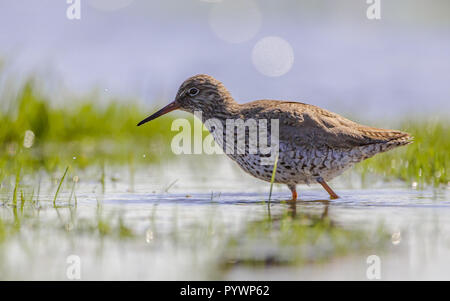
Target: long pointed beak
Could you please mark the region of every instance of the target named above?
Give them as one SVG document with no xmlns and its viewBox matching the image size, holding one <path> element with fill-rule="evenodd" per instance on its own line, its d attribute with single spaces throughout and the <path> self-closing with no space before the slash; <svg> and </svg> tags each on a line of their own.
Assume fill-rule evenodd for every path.
<svg viewBox="0 0 450 301">
<path fill-rule="evenodd" d="M 137 124 L 137 126 L 139 126 L 155 119 L 161 116 L 179 108 L 181 106 L 176 102 L 174 101 L 172 102 L 163 108 L 152 115 L 146 118 Z"/>
</svg>

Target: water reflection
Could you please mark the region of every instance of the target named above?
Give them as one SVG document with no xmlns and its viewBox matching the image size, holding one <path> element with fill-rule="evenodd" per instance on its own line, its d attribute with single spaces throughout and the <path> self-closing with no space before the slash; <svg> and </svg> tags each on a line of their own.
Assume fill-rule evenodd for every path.
<svg viewBox="0 0 450 301">
<path fill-rule="evenodd" d="M 365 279 L 366 257 L 373 254 L 380 256 L 383 268 L 383 279 L 415 279 L 446 278 L 441 267 L 448 263 L 448 213 L 447 192 L 431 194 L 423 191 L 397 190 L 354 190 L 342 193 L 345 198 L 335 201 L 313 197 L 321 194 L 316 192 L 302 194 L 303 199 L 295 203 L 286 201 L 287 193 L 276 193 L 270 204 L 263 200 L 267 197 L 253 193 L 207 193 L 169 194 L 109 193 L 107 185 L 105 194 L 97 199 L 80 190 L 76 193 L 78 202 L 60 202 L 53 206 L 52 198 L 41 196 L 38 202 L 21 202 L 20 198 L 15 206 L 5 202 L 0 208 L 0 268 L 2 279 L 65 279 L 64 268 L 66 255 L 77 254 L 84 263 L 83 279 L 195 280 L 208 279 L 331 279 Z M 61 199 L 69 199 L 70 193 L 66 193 Z"/>
<path fill-rule="evenodd" d="M 375 235 L 369 231 L 356 228 L 345 227 L 334 221 L 333 217 L 329 215 L 330 201 L 326 200 L 315 200 L 306 202 L 285 202 L 283 210 L 274 213 L 268 212 L 267 218 L 261 219 L 251 222 L 235 237 L 231 238 L 223 255 L 223 265 L 226 270 L 238 265 L 255 266 L 300 265 L 302 264 L 322 262 L 338 256 L 370 250 L 381 250 L 390 241 L 386 231 L 378 231 Z M 317 207 L 313 211 L 309 210 L 311 206 Z"/>
</svg>

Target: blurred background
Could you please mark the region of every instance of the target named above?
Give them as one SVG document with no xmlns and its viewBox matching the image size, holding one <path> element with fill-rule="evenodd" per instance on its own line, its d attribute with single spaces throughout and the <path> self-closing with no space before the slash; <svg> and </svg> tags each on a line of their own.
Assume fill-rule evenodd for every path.
<svg viewBox="0 0 450 301">
<path fill-rule="evenodd" d="M 112 97 L 135 99 L 146 104 L 165 103 L 173 98 L 181 82 L 188 77 L 200 73 L 210 74 L 223 82 L 239 102 L 265 98 L 296 100 L 319 105 L 336 112 L 357 115 L 363 119 L 392 118 L 407 114 L 426 115 L 435 114 L 448 116 L 450 88 L 448 81 L 450 69 L 450 2 L 443 0 L 409 0 L 381 1 L 381 20 L 369 20 L 365 14 L 369 6 L 364 0 L 329 1 L 323 0 L 297 1 L 244 0 L 179 0 L 157 1 L 129 0 L 81 0 L 81 19 L 69 20 L 65 12 L 71 4 L 61 1 L 46 0 L 38 1 L 16 0 L 0 2 L 0 57 L 3 61 L 0 83 L 2 102 L 14 96 L 14 92 L 33 74 L 40 91 L 48 98 L 61 105 L 73 106 L 68 94 L 83 95 L 97 88 L 99 102 Z"/>
</svg>

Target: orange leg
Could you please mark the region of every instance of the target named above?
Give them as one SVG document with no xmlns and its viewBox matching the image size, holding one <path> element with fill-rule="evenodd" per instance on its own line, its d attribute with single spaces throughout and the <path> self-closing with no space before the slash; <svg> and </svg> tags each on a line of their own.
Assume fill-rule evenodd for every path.
<svg viewBox="0 0 450 301">
<path fill-rule="evenodd" d="M 296 185 L 290 185 L 289 183 L 288 187 L 291 191 L 292 195 L 292 197 L 291 201 L 296 201 L 298 196 L 296 190 Z"/>
<path fill-rule="evenodd" d="M 328 184 L 322 179 L 324 178 L 319 177 L 318 179 L 317 177 L 317 182 L 321 184 L 325 190 L 329 193 L 331 199 L 336 199 L 340 197 L 328 186 Z"/>
<path fill-rule="evenodd" d="M 294 190 L 292 193 L 292 201 L 296 201 L 298 196 L 296 191 Z"/>
</svg>

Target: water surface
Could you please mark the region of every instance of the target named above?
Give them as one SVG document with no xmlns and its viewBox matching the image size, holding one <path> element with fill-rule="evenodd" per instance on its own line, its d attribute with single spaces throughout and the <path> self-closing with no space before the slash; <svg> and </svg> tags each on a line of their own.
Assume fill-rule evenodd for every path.
<svg viewBox="0 0 450 301">
<path fill-rule="evenodd" d="M 445 268 L 450 262 L 450 201 L 447 188 L 417 190 L 402 183 L 386 183 L 385 188 L 377 187 L 345 189 L 345 180 L 334 182 L 341 199 L 331 201 L 319 187 L 299 187 L 300 200 L 294 204 L 286 201 L 289 197 L 288 189 L 277 185 L 268 204 L 268 185 L 236 172 L 221 189 L 221 173 L 207 180 L 196 177 L 185 177 L 182 167 L 173 172 L 159 173 L 161 183 L 149 183 L 151 171 L 138 172 L 134 177 L 132 189 L 128 178 L 114 181 L 107 180 L 104 187 L 97 181 L 80 181 L 75 193 L 76 199 L 69 202 L 70 190 L 65 191 L 59 196 L 57 209 L 52 207 L 51 194 L 42 193 L 38 203 L 25 205 L 23 209 L 4 204 L 0 209 L 3 225 L 14 224 L 21 230 L 6 235 L 0 245 L 0 263 L 1 279 L 43 279 L 66 280 L 67 256 L 76 255 L 81 258 L 81 279 L 160 280 L 260 279 L 269 280 L 351 279 L 367 280 L 367 256 L 378 255 L 381 263 L 381 277 L 385 280 L 414 279 L 450 279 L 449 274 Z M 166 174 L 176 174 L 178 181 L 167 181 Z M 43 185 L 42 191 L 52 191 Z"/>
</svg>

